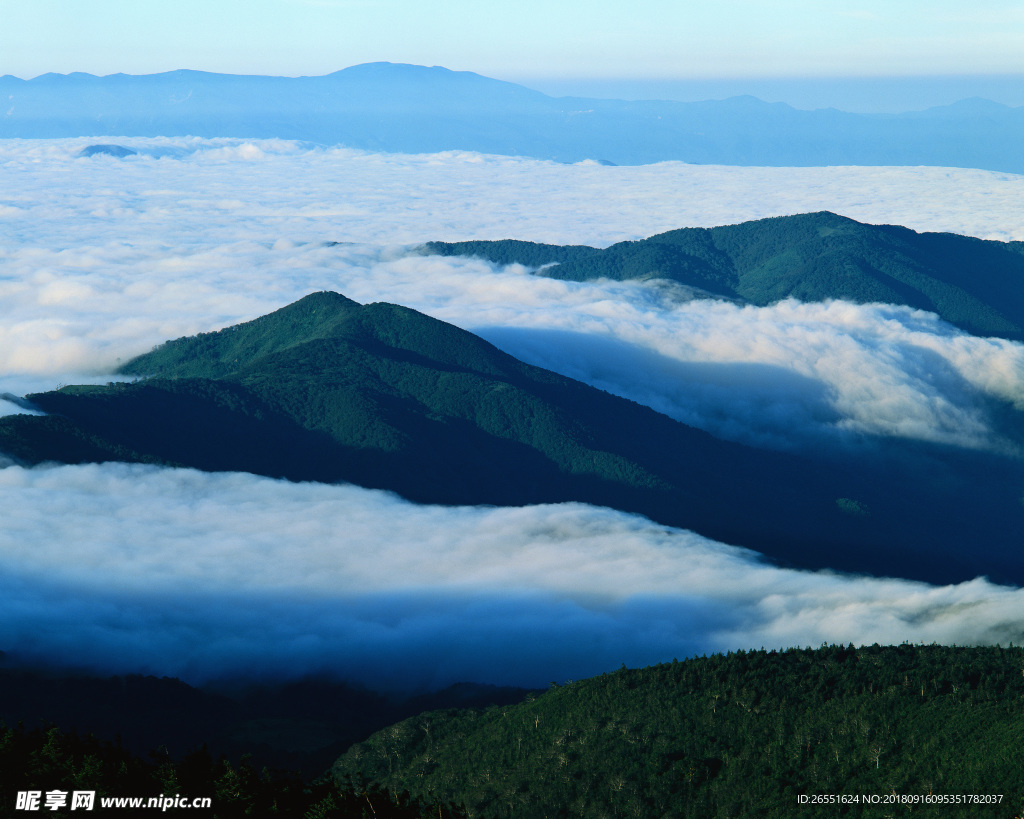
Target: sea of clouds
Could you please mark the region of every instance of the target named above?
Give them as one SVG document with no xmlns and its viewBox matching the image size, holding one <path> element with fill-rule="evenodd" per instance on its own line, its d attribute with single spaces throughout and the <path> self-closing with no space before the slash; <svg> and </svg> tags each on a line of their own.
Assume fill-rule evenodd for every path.
<svg viewBox="0 0 1024 819">
<path fill-rule="evenodd" d="M 1024 176 L 937 168 L 734 168 L 667 163 L 637 167 L 577 165 L 460 153 L 420 156 L 380 155 L 276 141 L 131 139 L 136 157 L 77 156 L 88 140 L 0 141 L 0 391 L 18 395 L 85 380 L 108 381 L 114 365 L 163 341 L 263 315 L 317 289 L 337 290 L 358 301 L 392 300 L 474 331 L 517 356 L 633 399 L 720 435 L 758 445 L 796 447 L 859 436 L 894 436 L 980 448 L 1006 448 L 993 419 L 1005 407 L 1024 408 L 1024 346 L 966 335 L 926 313 L 887 305 L 781 303 L 764 309 L 693 299 L 679 289 L 652 283 L 564 283 L 470 259 L 429 258 L 412 251 L 422 241 L 512 238 L 602 246 L 671 229 L 826 209 L 860 220 L 1004 239 L 1024 239 Z M 943 589 L 893 580 L 869 580 L 767 567 L 753 555 L 625 515 L 576 505 L 505 510 L 423 508 L 366 490 L 113 465 L 0 471 L 4 589 L 0 649 L 125 670 L 136 668 L 201 678 L 246 667 L 289 674 L 324 668 L 369 682 L 403 679 L 427 686 L 462 679 L 543 682 L 708 650 L 837 642 L 1008 642 L 1021 632 L 1019 592 L 979 581 Z M 0 412 L 23 411 L 16 403 L 0 400 Z"/>
<path fill-rule="evenodd" d="M 234 674 L 286 677 L 325 672 L 387 688 L 433 688 L 461 680 L 536 685 L 711 651 L 833 643 L 1021 642 L 1024 592 L 978 580 L 949 587 L 773 568 L 755 554 L 613 510 L 572 503 L 515 508 L 419 506 L 388 493 L 356 487 L 290 483 L 250 475 L 111 464 L 0 470 L 5 517 L 0 536 L 0 645 L 19 658 L 175 675 L 197 682 Z"/>
</svg>

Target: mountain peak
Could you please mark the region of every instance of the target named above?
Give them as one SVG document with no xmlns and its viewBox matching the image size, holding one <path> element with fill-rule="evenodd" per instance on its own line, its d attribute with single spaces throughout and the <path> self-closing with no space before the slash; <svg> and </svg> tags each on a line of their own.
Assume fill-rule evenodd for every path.
<svg viewBox="0 0 1024 819">
<path fill-rule="evenodd" d="M 135 375 L 156 375 L 176 377 L 220 377 L 265 356 L 315 339 L 330 336 L 338 325 L 361 308 L 359 304 L 336 292 L 320 291 L 306 296 L 296 302 L 253 320 L 212 332 L 166 342 L 149 353 L 132 359 L 121 368 L 120 373 Z"/>
</svg>

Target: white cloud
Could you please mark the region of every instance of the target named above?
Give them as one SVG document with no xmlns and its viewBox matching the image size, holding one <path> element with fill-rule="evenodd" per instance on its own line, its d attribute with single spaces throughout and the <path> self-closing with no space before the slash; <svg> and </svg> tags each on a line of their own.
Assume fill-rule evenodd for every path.
<svg viewBox="0 0 1024 819">
<path fill-rule="evenodd" d="M 543 684 L 552 679 L 576 678 L 626 663 L 643 664 L 712 650 L 854 642 L 1019 642 L 1024 629 L 1022 592 L 978 580 L 949 587 L 774 568 L 750 552 L 614 511 L 572 503 L 507 509 L 417 506 L 385 493 L 353 487 L 287 483 L 248 475 L 110 465 L 0 470 L 5 525 L 0 533 L 0 648 L 19 655 L 110 670 L 173 673 L 194 680 L 247 671 L 288 676 L 322 670 L 371 683 L 402 687 L 440 685 L 463 679 Z"/>
<path fill-rule="evenodd" d="M 805 304 L 789 300 L 764 308 L 703 301 L 675 303 L 643 298 L 644 285 L 637 285 L 633 298 L 596 300 L 599 289 L 567 287 L 581 299 L 595 299 L 584 308 L 574 306 L 570 297 L 531 307 L 516 320 L 479 329 L 480 334 L 521 358 L 648 405 L 677 419 L 727 437 L 751 443 L 785 447 L 844 433 L 894 436 L 974 447 L 1002 447 L 989 425 L 990 402 L 1024 405 L 1024 346 L 997 339 L 981 339 L 957 331 L 932 314 L 888 305 L 855 305 L 844 302 Z"/>
<path fill-rule="evenodd" d="M 8 140 L 0 143 L 0 165 L 6 181 L 0 202 L 23 244 L 57 247 L 92 245 L 98 236 L 133 242 L 146 239 L 184 245 L 245 240 L 272 242 L 283 236 L 296 241 L 341 240 L 374 243 L 410 243 L 436 239 L 501 238 L 508 236 L 539 241 L 604 245 L 684 226 L 712 226 L 768 216 L 827 209 L 864 221 L 900 223 L 918 230 L 944 230 L 991 238 L 1024 238 L 1024 219 L 1018 208 L 1024 177 L 1004 173 L 929 167 L 766 168 L 687 165 L 676 161 L 644 166 L 563 165 L 544 161 L 456 152 L 428 155 L 369 154 L 346 149 L 320 149 L 278 140 L 120 139 L 142 153 L 122 160 L 107 156 L 76 157 L 89 140 Z M 226 204 L 236 218 L 212 220 L 208 216 Z M 177 160 L 155 159 L 151 154 L 177 156 Z"/>
</svg>

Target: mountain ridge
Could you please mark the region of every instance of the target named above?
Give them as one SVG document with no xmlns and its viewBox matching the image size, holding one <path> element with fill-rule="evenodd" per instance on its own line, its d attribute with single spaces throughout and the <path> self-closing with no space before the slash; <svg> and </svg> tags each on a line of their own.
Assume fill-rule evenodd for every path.
<svg viewBox="0 0 1024 819">
<path fill-rule="evenodd" d="M 578 246 L 556 246 L 512 240 L 426 243 L 421 252 L 436 255 L 476 256 L 499 264 L 517 263 L 536 268 L 539 276 L 580 281 L 603 278 L 620 280 L 662 278 L 717 296 L 763 307 L 788 297 L 806 301 L 842 299 L 860 303 L 876 302 L 900 304 L 934 313 L 968 333 L 1024 340 L 1024 242 L 1001 242 L 947 233 L 920 233 L 898 225 L 869 225 L 827 211 L 762 219 L 711 228 L 680 228 L 635 241 L 620 242 L 603 249 Z"/>
<path fill-rule="evenodd" d="M 240 471 L 296 481 L 346 482 L 393 491 L 418 503 L 517 505 L 579 501 L 641 514 L 665 525 L 691 529 L 715 540 L 746 546 L 785 564 L 950 582 L 987 574 L 997 581 L 1020 582 L 1024 576 L 1018 545 L 1024 535 L 1024 467 L 1016 458 L 890 441 L 855 452 L 779 453 L 723 441 L 638 404 L 514 359 L 475 335 L 404 307 L 382 303 L 359 305 L 339 294 L 317 293 L 252 322 L 167 343 L 123 366 L 137 381 L 73 387 L 27 397 L 48 415 L 0 417 L 0 450 L 24 464 L 124 460 L 221 471 Z"/>
</svg>

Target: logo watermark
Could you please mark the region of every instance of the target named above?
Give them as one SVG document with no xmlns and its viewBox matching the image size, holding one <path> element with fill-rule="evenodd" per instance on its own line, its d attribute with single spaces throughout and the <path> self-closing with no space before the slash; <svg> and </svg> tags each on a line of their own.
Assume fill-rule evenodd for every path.
<svg viewBox="0 0 1024 819">
<path fill-rule="evenodd" d="M 47 810 L 55 812 L 62 809 L 92 811 L 98 806 L 103 809 L 120 808 L 145 809 L 157 809 L 164 812 L 173 808 L 200 809 L 208 809 L 212 807 L 212 799 L 208 797 L 184 797 L 179 794 L 172 796 L 161 795 L 157 797 L 101 797 L 97 800 L 95 791 L 30 790 L 17 792 L 16 810 L 25 811 L 36 811 Z"/>
</svg>

